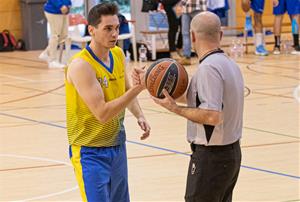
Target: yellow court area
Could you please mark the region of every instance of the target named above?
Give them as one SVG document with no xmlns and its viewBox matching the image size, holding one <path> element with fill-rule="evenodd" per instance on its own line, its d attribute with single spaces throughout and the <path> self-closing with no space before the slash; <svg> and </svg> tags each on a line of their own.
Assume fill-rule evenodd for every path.
<svg viewBox="0 0 300 202">
<path fill-rule="evenodd" d="M 60 69 L 48 69 L 46 63 L 37 60 L 40 51 L 0 53 L 0 201 L 81 201 L 74 174 L 68 156 L 68 146 L 66 128 L 64 78 L 64 71 Z M 249 54 L 237 59 L 246 82 L 243 137 L 241 142 L 243 155 L 241 171 L 234 193 L 234 201 L 272 201 L 289 202 L 300 201 L 300 137 L 299 132 L 300 56 L 287 54 L 260 57 Z M 126 113 L 125 124 L 127 132 L 127 141 L 130 195 L 132 201 L 184 201 L 184 195 L 190 149 L 186 139 L 186 120 L 168 112 L 154 103 L 145 90 L 138 98 L 142 108 L 152 128 L 151 137 L 143 142 L 139 138 L 142 132 L 139 128 L 134 117 L 130 113 Z M 197 59 L 193 58 L 193 65 L 186 67 L 190 77 L 194 73 L 197 66 Z M 131 62 L 127 65 L 129 70 L 140 64 Z"/>
</svg>

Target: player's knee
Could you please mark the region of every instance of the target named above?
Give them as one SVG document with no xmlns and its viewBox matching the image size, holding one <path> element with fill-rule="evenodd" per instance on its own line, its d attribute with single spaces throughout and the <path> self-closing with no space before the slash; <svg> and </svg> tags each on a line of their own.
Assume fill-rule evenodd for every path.
<svg viewBox="0 0 300 202">
<path fill-rule="evenodd" d="M 53 40 L 54 40 L 58 41 L 59 39 L 59 35 L 55 34 L 53 36 L 52 34 L 50 38 Z"/>
</svg>

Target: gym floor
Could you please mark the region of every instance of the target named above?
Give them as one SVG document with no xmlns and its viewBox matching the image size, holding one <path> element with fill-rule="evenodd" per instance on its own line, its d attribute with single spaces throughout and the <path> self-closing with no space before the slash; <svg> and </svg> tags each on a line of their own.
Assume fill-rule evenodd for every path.
<svg viewBox="0 0 300 202">
<path fill-rule="evenodd" d="M 1 53 L 0 60 L 0 201 L 81 201 L 74 174 L 68 156 L 68 146 L 66 130 L 64 76 L 64 71 L 60 69 L 48 69 L 46 64 L 37 59 L 40 51 Z M 249 54 L 237 59 L 246 82 L 243 137 L 241 142 L 243 157 L 239 179 L 234 192 L 234 201 L 276 201 L 285 202 L 300 201 L 300 180 L 299 145 L 300 138 L 299 129 L 300 56 L 284 54 L 276 56 L 261 57 Z M 183 201 L 190 150 L 189 145 L 186 141 L 186 120 L 168 112 L 153 102 L 147 92 L 145 91 L 138 96 L 142 108 L 152 128 L 151 137 L 143 142 L 139 140 L 141 133 L 134 117 L 128 112 L 126 116 L 125 124 L 127 132 L 127 140 L 130 194 L 132 201 Z M 197 66 L 197 61 L 194 57 L 192 66 L 185 66 L 191 78 Z M 129 71 L 140 64 L 131 62 L 127 66 Z"/>
</svg>

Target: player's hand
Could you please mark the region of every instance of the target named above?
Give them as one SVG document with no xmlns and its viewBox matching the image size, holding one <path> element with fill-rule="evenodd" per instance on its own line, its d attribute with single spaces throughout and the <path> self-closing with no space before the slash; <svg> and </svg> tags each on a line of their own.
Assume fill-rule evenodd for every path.
<svg viewBox="0 0 300 202">
<path fill-rule="evenodd" d="M 146 121 L 144 117 L 140 117 L 139 119 L 138 117 L 138 123 L 141 128 L 144 132 L 140 138 L 142 140 L 143 140 L 149 137 L 151 128 L 150 127 L 150 126 L 147 121 Z"/>
<path fill-rule="evenodd" d="M 143 89 L 147 88 L 145 86 L 145 69 L 144 71 L 145 66 L 142 68 L 135 68 L 133 69 L 131 77 L 132 77 L 132 81 L 133 85 L 140 85 L 144 88 Z"/>
<path fill-rule="evenodd" d="M 60 9 L 62 13 L 63 14 L 67 14 L 69 12 L 69 8 L 68 7 L 64 5 L 64 7 L 63 5 Z"/>
<path fill-rule="evenodd" d="M 151 98 L 154 100 L 155 104 L 156 103 L 169 110 L 170 111 L 174 112 L 175 110 L 178 106 L 176 103 L 176 101 L 171 97 L 167 91 L 168 90 L 163 89 L 162 93 L 166 97 L 161 99 L 154 97 Z"/>
<path fill-rule="evenodd" d="M 277 7 L 279 4 L 279 0 L 273 0 L 273 7 Z"/>
</svg>

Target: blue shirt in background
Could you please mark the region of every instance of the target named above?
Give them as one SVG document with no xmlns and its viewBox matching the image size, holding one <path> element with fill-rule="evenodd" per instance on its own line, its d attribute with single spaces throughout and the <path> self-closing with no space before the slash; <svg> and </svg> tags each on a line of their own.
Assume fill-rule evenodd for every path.
<svg viewBox="0 0 300 202">
<path fill-rule="evenodd" d="M 44 9 L 47 13 L 56 14 L 62 14 L 61 10 L 59 9 L 63 6 L 71 7 L 72 3 L 71 4 L 71 0 L 49 0 L 45 3 L 44 8 Z"/>
</svg>

